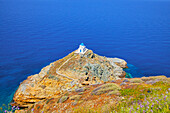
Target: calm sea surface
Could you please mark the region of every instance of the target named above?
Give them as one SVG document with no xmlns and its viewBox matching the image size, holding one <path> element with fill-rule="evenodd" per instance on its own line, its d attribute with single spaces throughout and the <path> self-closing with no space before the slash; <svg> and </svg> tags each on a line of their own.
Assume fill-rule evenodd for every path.
<svg viewBox="0 0 170 113">
<path fill-rule="evenodd" d="M 112 57 L 117 57 L 125 59 L 129 64 L 130 69 L 126 71 L 131 73 L 133 77 L 149 76 L 156 75 L 165 75 L 170 77 L 170 0 L 0 0 L 0 105 L 3 103 L 8 103 L 11 99 L 14 92 L 20 83 L 28 76 L 39 72 L 41 68 L 56 60 L 65 56 L 69 53 L 78 48 L 78 45 L 82 42 L 90 49 L 92 49 L 96 54 Z"/>
</svg>

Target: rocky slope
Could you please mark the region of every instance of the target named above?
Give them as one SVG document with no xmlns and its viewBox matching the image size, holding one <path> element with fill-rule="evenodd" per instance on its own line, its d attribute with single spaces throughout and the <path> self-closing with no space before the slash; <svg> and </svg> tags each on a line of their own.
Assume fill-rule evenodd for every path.
<svg viewBox="0 0 170 113">
<path fill-rule="evenodd" d="M 21 83 L 19 87 L 15 93 L 11 105 L 20 106 L 18 107 L 30 110 L 29 109 L 37 105 L 38 104 L 43 104 L 43 102 L 48 101 L 48 99 L 52 100 L 56 100 L 56 99 L 61 98 L 65 93 L 75 91 L 79 92 L 84 91 L 84 89 L 80 89 L 85 87 L 85 85 L 97 85 L 102 84 L 105 82 L 116 80 L 119 80 L 120 78 L 124 78 L 126 74 L 123 70 L 123 68 L 127 68 L 126 61 L 116 58 L 109 58 L 97 55 L 92 50 L 88 50 L 84 55 L 80 54 L 77 54 L 73 52 L 61 59 L 56 61 L 45 67 L 41 70 L 39 74 L 37 74 L 30 76 L 25 80 Z M 60 104 L 64 100 L 57 100 Z M 67 100 L 69 98 L 67 97 L 63 97 L 63 98 Z M 77 98 L 79 97 L 74 97 Z"/>
<path fill-rule="evenodd" d="M 127 109 L 129 109 L 131 105 L 132 106 L 137 106 L 139 102 L 140 103 L 148 102 L 150 100 L 153 102 L 151 99 L 158 97 L 160 95 L 165 95 L 162 99 L 158 99 L 163 103 L 160 103 L 159 107 L 160 107 L 164 106 L 166 102 L 168 107 L 168 103 L 167 102 L 170 102 L 170 86 L 170 79 L 164 76 L 155 76 L 151 77 L 133 78 L 130 79 L 124 78 L 117 80 L 112 80 L 111 82 L 107 82 L 100 84 L 96 84 L 85 86 L 80 88 L 76 88 L 75 90 L 65 92 L 59 96 L 54 96 L 50 98 L 46 99 L 40 101 L 35 103 L 27 109 L 21 110 L 16 111 L 16 113 L 34 112 L 35 113 L 89 113 L 104 113 L 113 112 L 120 113 L 121 109 L 120 108 L 124 106 L 125 104 L 122 105 L 121 103 L 127 103 Z M 138 110 L 138 108 L 135 109 L 139 112 L 143 111 L 145 109 L 141 108 L 140 109 L 142 110 Z M 157 108 L 157 101 L 156 99 L 154 106 Z M 129 111 L 124 111 L 124 113 L 129 113 Z M 146 98 L 147 96 L 148 100 L 146 102 Z M 158 111 L 155 108 L 151 110 L 155 110 Z M 169 95 L 167 97 L 165 94 Z M 152 97 L 155 95 L 157 97 Z M 168 110 L 169 108 L 167 108 L 167 112 Z M 134 104 L 137 103 L 136 105 Z"/>
</svg>

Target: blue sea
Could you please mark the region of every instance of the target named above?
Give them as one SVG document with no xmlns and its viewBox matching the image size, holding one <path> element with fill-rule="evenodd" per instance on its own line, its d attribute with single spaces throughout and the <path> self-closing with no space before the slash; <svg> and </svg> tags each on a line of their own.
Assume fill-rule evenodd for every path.
<svg viewBox="0 0 170 113">
<path fill-rule="evenodd" d="M 130 73 L 131 73 L 133 77 L 151 76 L 158 75 L 165 75 L 170 78 L 170 0 L 0 0 L 0 104 L 10 102 L 15 91 L 21 82 L 26 79 L 30 75 L 39 73 L 42 68 L 52 62 L 63 57 L 78 48 L 79 44 L 83 42 L 87 48 L 91 49 L 97 54 L 109 57 L 118 57 L 124 59 L 128 62 L 129 69 L 125 70 Z"/>
</svg>

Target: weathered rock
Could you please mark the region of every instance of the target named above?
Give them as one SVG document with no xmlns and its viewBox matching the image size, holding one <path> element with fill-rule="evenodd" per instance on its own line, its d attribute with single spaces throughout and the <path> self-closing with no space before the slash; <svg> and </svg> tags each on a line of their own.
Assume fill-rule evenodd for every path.
<svg viewBox="0 0 170 113">
<path fill-rule="evenodd" d="M 115 80 L 110 81 L 113 83 L 115 83 Z"/>
<path fill-rule="evenodd" d="M 82 85 L 89 85 L 91 83 L 89 81 L 86 81 L 82 82 Z"/>
<path fill-rule="evenodd" d="M 77 102 L 72 102 L 71 105 L 75 106 L 76 104 L 77 106 Z"/>
<path fill-rule="evenodd" d="M 66 101 L 69 97 L 68 96 L 64 96 L 60 98 L 59 103 L 62 103 Z"/>
<path fill-rule="evenodd" d="M 130 82 L 130 81 L 126 79 L 122 82 Z"/>
<path fill-rule="evenodd" d="M 125 60 L 118 58 L 108 58 L 108 59 L 116 64 L 122 68 L 127 68 L 127 62 Z"/>
<path fill-rule="evenodd" d="M 77 92 L 81 92 L 85 91 L 85 88 L 79 88 L 74 90 Z"/>
<path fill-rule="evenodd" d="M 109 58 L 107 59 L 111 62 L 109 63 L 114 67 L 114 71 L 113 69 L 114 73 L 113 71 L 114 75 L 117 77 L 124 78 L 126 74 L 123 70 L 122 67 L 121 67 L 116 64 L 115 63 L 112 59 L 113 58 Z"/>
<path fill-rule="evenodd" d="M 152 80 L 159 79 L 160 81 L 167 80 L 167 77 L 163 75 L 159 76 L 155 76 L 147 77 L 142 77 L 141 80 L 146 81 L 144 82 Z"/>
<path fill-rule="evenodd" d="M 71 87 L 73 87 L 76 83 L 74 80 L 72 81 L 71 81 L 70 85 L 71 83 Z"/>
<path fill-rule="evenodd" d="M 89 85 L 93 84 L 94 87 L 98 84 L 106 82 L 112 80 L 116 80 L 122 78 L 124 78 L 126 73 L 123 70 L 126 64 L 126 62 L 121 59 L 113 58 L 108 58 L 101 56 L 98 55 L 94 53 L 90 50 L 88 50 L 84 55 L 76 54 L 73 52 L 71 53 L 65 57 L 56 61 L 45 67 L 41 70 L 39 74 L 37 74 L 30 76 L 25 80 L 21 83 L 18 89 L 15 93 L 13 98 L 14 102 L 14 104 L 13 105 L 26 108 L 33 105 L 35 103 L 44 100 L 52 98 L 56 98 L 60 97 L 60 93 L 61 94 L 68 91 L 69 92 L 71 92 L 74 88 L 76 92 L 81 92 L 85 91 L 81 88 L 77 90 L 78 87 L 82 87 L 82 85 Z"/>
<path fill-rule="evenodd" d="M 155 80 L 151 80 L 144 82 L 147 84 L 153 84 L 160 81 L 161 80 L 157 79 Z"/>
<path fill-rule="evenodd" d="M 73 90 L 70 88 L 68 89 L 66 90 L 70 92 Z"/>
<path fill-rule="evenodd" d="M 122 82 L 120 85 L 120 86 L 125 85 L 128 83 Z"/>
<path fill-rule="evenodd" d="M 95 86 L 100 84 L 98 83 L 94 84 L 90 84 L 91 86 Z"/>
<path fill-rule="evenodd" d="M 163 89 L 170 90 L 168 86 L 169 86 L 169 83 L 165 83 L 165 84 L 161 82 L 157 84 L 153 85 L 149 84 L 150 85 L 146 84 L 147 80 L 146 82 L 142 81 L 142 83 L 121 82 L 124 83 L 125 83 L 129 84 L 122 87 L 121 88 L 119 84 L 122 80 L 126 80 L 125 79 L 121 79 L 119 80 L 115 80 L 115 83 L 106 82 L 105 84 L 100 84 L 96 86 L 84 86 L 85 90 L 86 89 L 83 93 L 81 92 L 79 93 L 74 91 L 72 92 L 66 92 L 61 95 L 67 95 L 65 99 L 64 98 L 65 96 L 62 97 L 63 99 L 63 101 L 59 102 L 60 99 L 61 101 L 61 97 L 58 98 L 51 98 L 44 100 L 46 101 L 37 102 L 31 107 L 25 111 L 23 112 L 31 112 L 31 109 L 34 109 L 34 112 L 37 113 L 41 113 L 42 111 L 45 113 L 54 113 L 58 112 L 65 113 L 71 113 L 77 111 L 75 112 L 79 112 L 83 111 L 84 107 L 85 109 L 88 108 L 96 110 L 93 112 L 101 112 L 94 109 L 99 109 L 104 106 L 106 105 L 106 109 L 108 109 L 108 105 L 114 106 L 113 105 L 114 103 L 125 102 L 127 98 L 131 99 L 136 98 L 136 93 L 143 95 L 145 95 L 147 90 L 147 93 L 153 93 L 153 91 L 157 91 L 157 92 L 161 91 L 166 92 L 161 89 Z M 133 92 L 128 92 L 127 93 L 128 89 L 132 89 Z M 133 81 L 133 79 L 137 80 L 141 78 L 132 78 Z M 133 90 L 138 89 L 138 91 L 137 92 L 133 91 Z M 119 92 L 121 91 L 125 90 L 125 92 L 121 93 Z M 149 80 L 152 81 L 158 80 L 156 79 L 154 80 Z M 168 81 L 168 79 L 163 80 L 166 81 Z M 106 112 L 111 112 L 107 110 L 106 110 Z M 127 79 L 130 81 L 132 79 Z M 132 103 L 134 102 L 132 99 Z M 144 93 L 141 92 L 145 91 L 144 92 Z M 140 99 L 139 102 L 141 102 Z M 125 94 L 128 93 L 127 95 Z M 133 95 L 128 95 L 131 94 Z M 69 96 L 69 100 L 68 98 Z"/>
</svg>

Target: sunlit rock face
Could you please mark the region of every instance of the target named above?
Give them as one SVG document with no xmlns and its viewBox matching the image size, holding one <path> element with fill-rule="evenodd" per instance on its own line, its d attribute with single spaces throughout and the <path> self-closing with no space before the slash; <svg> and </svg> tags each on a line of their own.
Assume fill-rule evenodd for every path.
<svg viewBox="0 0 170 113">
<path fill-rule="evenodd" d="M 84 110 L 91 109 L 98 113 L 109 112 L 113 111 L 113 109 L 108 109 L 109 107 L 107 106 L 114 106 L 116 109 L 122 101 L 123 102 L 127 103 L 130 97 L 131 98 L 132 98 L 130 102 L 133 106 L 135 102 L 138 106 L 138 103 L 142 101 L 139 97 L 139 96 L 144 99 L 147 96 L 148 101 L 156 97 L 153 97 L 154 94 L 157 98 L 158 96 L 158 91 L 161 96 L 167 94 L 169 90 L 170 91 L 169 87 L 170 79 L 164 76 L 151 76 L 153 77 L 132 78 L 124 78 L 108 82 L 110 81 L 100 84 L 93 84 L 81 87 L 82 88 L 74 87 L 73 87 L 71 91 L 66 91 L 58 96 L 49 97 L 34 103 L 28 109 L 24 109 L 16 111 L 16 113 L 32 113 L 30 112 L 39 113 L 81 113 L 81 112 L 85 113 L 89 111 L 90 110 L 86 111 Z M 162 103 L 166 103 L 169 101 L 163 96 L 163 98 L 158 100 L 163 101 L 161 100 L 167 101 Z M 134 97 L 138 101 L 134 101 Z M 144 101 L 146 104 L 146 100 L 142 100 Z M 155 103 L 157 103 L 156 101 L 155 99 Z"/>
<path fill-rule="evenodd" d="M 109 58 L 97 55 L 91 50 L 87 50 L 85 54 L 81 54 L 73 52 L 71 53 L 65 57 L 56 61 L 45 67 L 41 70 L 39 74 L 37 74 L 30 76 L 25 80 L 21 83 L 18 89 L 15 93 L 13 99 L 14 102 L 12 104 L 20 107 L 27 108 L 31 106 L 36 102 L 42 101 L 42 100 L 50 98 L 58 98 L 62 94 L 65 92 L 74 90 L 77 88 L 83 87 L 84 85 L 99 84 L 100 84 L 104 82 L 115 80 L 122 78 L 124 78 L 126 73 L 123 70 L 123 68 L 126 68 L 126 61 L 116 58 Z"/>
</svg>

